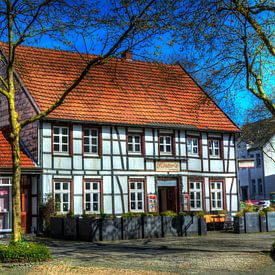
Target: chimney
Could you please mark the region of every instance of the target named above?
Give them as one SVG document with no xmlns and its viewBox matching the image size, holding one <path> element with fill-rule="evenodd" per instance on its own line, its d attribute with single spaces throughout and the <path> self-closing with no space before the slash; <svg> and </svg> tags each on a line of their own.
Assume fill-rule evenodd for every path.
<svg viewBox="0 0 275 275">
<path fill-rule="evenodd" d="M 132 55 L 133 55 L 132 51 L 127 50 L 123 52 L 121 56 L 123 60 L 124 59 L 130 61 L 132 61 Z"/>
</svg>

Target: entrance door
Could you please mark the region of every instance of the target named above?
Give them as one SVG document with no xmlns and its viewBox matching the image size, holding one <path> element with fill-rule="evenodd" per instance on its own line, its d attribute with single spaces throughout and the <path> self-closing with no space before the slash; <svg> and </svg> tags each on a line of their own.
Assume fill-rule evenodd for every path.
<svg viewBox="0 0 275 275">
<path fill-rule="evenodd" d="M 158 184 L 159 206 L 159 211 L 160 213 L 169 210 L 174 212 L 177 213 L 179 208 L 178 207 L 178 198 L 177 194 L 178 192 L 177 183 L 177 179 L 166 179 L 162 180 L 158 180 Z"/>
<path fill-rule="evenodd" d="M 30 232 L 31 212 L 31 199 L 30 186 L 28 183 L 28 179 L 22 178 L 21 187 L 21 224 L 22 232 L 23 234 L 28 233 Z"/>
</svg>

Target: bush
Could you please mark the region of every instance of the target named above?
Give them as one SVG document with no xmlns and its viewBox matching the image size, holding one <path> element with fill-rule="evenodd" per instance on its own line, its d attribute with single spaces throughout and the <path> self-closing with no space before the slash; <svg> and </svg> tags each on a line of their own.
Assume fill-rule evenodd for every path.
<svg viewBox="0 0 275 275">
<path fill-rule="evenodd" d="M 15 243 L 11 243 L 8 245 L 0 245 L 0 262 L 34 262 L 43 261 L 47 260 L 51 258 L 49 250 L 45 245 L 34 243 L 22 241 L 22 242 Z"/>
<path fill-rule="evenodd" d="M 271 250 L 271 254 L 275 256 L 275 241 L 272 245 Z"/>
<path fill-rule="evenodd" d="M 161 216 L 165 216 L 176 217 L 177 215 L 175 212 L 168 210 L 163 212 L 162 211 Z"/>
</svg>

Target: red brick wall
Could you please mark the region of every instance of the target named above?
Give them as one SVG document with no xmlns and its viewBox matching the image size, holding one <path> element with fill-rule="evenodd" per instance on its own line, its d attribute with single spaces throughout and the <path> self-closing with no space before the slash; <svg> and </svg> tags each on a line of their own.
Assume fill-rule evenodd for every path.
<svg viewBox="0 0 275 275">
<path fill-rule="evenodd" d="M 22 130 L 21 134 L 21 138 L 30 152 L 33 156 L 35 160 L 38 160 L 38 121 L 27 126 Z M 16 83 L 17 93 L 15 98 L 16 102 L 16 110 L 18 111 L 20 120 L 21 121 L 35 114 L 35 110 L 33 106 L 27 96 L 24 90 Z M 0 95 L 0 128 L 9 125 L 9 121 L 8 106 L 7 101 L 3 95 Z"/>
</svg>

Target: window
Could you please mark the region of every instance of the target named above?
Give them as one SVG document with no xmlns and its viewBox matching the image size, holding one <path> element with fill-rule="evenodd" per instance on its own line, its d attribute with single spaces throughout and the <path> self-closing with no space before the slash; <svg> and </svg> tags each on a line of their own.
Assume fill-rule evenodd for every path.
<svg viewBox="0 0 275 275">
<path fill-rule="evenodd" d="M 252 193 L 255 194 L 256 192 L 256 182 L 253 178 L 252 183 Z"/>
<path fill-rule="evenodd" d="M 129 134 L 128 137 L 128 152 L 131 153 L 141 154 L 141 135 L 135 134 Z"/>
<path fill-rule="evenodd" d="M 99 133 L 98 129 L 95 129 L 85 128 L 83 132 L 84 132 L 84 154 L 91 154 L 98 155 L 99 151 Z"/>
<path fill-rule="evenodd" d="M 263 190 L 262 179 L 258 179 L 258 193 L 261 194 L 263 193 Z"/>
<path fill-rule="evenodd" d="M 53 131 L 53 141 L 54 151 L 55 153 L 68 154 L 69 152 L 69 129 L 68 127 L 64 127 L 54 126 Z"/>
<path fill-rule="evenodd" d="M 213 140 L 209 140 L 209 155 L 212 157 L 220 157 L 220 140 L 211 139 Z"/>
<path fill-rule="evenodd" d="M 144 182 L 142 181 L 131 181 L 130 184 L 130 202 L 129 200 L 130 206 L 130 211 L 133 212 L 144 212 Z"/>
<path fill-rule="evenodd" d="M 100 212 L 100 182 L 98 181 L 87 181 L 83 184 L 85 184 L 84 189 L 84 207 L 85 211 L 89 212 L 98 213 Z"/>
<path fill-rule="evenodd" d="M 12 182 L 11 178 L 3 177 L 1 178 L 0 179 L 0 232 L 9 232 L 11 231 L 12 211 Z"/>
<path fill-rule="evenodd" d="M 188 137 L 187 140 L 187 148 L 188 154 L 193 155 L 199 155 L 199 139 L 197 138 L 192 137 Z"/>
<path fill-rule="evenodd" d="M 260 154 L 256 154 L 256 162 L 257 168 L 261 168 L 261 155 Z"/>
<path fill-rule="evenodd" d="M 70 209 L 70 183 L 69 181 L 66 181 L 62 182 L 54 182 L 54 190 L 55 206 L 55 210 L 58 212 L 68 212 Z"/>
<path fill-rule="evenodd" d="M 223 208 L 223 183 L 221 182 L 211 182 L 211 209 L 214 210 L 222 210 Z"/>
<path fill-rule="evenodd" d="M 190 191 L 189 189 L 190 195 L 190 210 L 202 210 L 202 182 L 195 181 L 191 181 L 190 184 Z"/>
<path fill-rule="evenodd" d="M 172 140 L 172 136 L 170 135 L 161 135 L 159 138 L 159 145 L 160 153 L 163 154 L 172 154 L 172 145 L 173 147 Z"/>
</svg>

